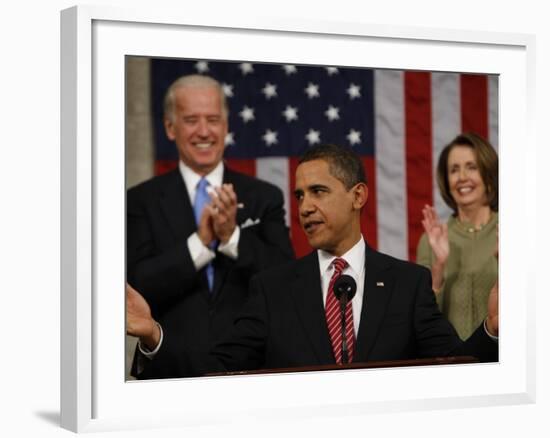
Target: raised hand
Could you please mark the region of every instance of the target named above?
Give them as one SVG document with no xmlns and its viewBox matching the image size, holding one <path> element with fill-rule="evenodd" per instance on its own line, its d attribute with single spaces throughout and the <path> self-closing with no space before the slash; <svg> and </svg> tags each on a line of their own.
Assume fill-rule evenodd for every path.
<svg viewBox="0 0 550 438">
<path fill-rule="evenodd" d="M 149 305 L 139 292 L 138 292 L 128 284 L 126 286 L 126 331 L 128 335 L 139 337 L 151 350 L 158 344 L 160 337 L 160 331 L 156 322 L 152 317 Z"/>
<path fill-rule="evenodd" d="M 450 248 L 449 244 L 447 224 L 440 222 L 435 209 L 432 206 L 427 205 L 422 209 L 423 219 L 421 222 L 428 238 L 428 241 L 438 264 L 443 265 L 445 264 L 449 255 Z"/>
<path fill-rule="evenodd" d="M 226 243 L 230 238 L 236 227 L 237 201 L 237 197 L 232 184 L 223 184 L 221 187 L 213 189 L 216 191 L 211 194 L 212 203 L 209 209 L 212 215 L 212 222 L 214 233 L 221 243 Z"/>
</svg>

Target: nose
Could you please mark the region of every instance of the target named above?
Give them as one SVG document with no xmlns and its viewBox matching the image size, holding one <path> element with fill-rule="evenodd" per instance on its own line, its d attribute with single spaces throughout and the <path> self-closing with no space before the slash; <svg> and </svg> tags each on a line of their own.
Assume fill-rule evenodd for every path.
<svg viewBox="0 0 550 438">
<path fill-rule="evenodd" d="M 197 130 L 197 134 L 202 137 L 206 137 L 209 135 L 208 124 L 205 118 L 200 118 L 198 123 Z"/>
<path fill-rule="evenodd" d="M 299 210 L 300 216 L 304 217 L 305 218 L 312 214 L 315 210 L 316 209 L 315 205 L 311 200 L 311 198 L 307 196 L 307 194 L 303 196 L 303 197 L 299 202 Z"/>
</svg>

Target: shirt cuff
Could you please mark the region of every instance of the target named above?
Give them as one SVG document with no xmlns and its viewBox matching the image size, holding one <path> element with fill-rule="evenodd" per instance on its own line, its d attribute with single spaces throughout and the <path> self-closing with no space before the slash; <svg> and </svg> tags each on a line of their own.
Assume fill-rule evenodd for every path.
<svg viewBox="0 0 550 438">
<path fill-rule="evenodd" d="M 159 350 L 162 344 L 163 340 L 163 331 L 161 326 L 158 322 L 154 322 L 158 327 L 160 331 L 160 338 L 158 343 L 154 350 L 150 350 L 144 345 L 142 345 L 141 341 L 138 341 L 138 346 L 139 350 L 143 355 L 149 359 L 153 359 L 156 354 Z"/>
<path fill-rule="evenodd" d="M 200 239 L 197 232 L 194 232 L 187 240 L 187 246 L 196 270 L 198 271 L 212 261 L 215 257 L 215 252 L 211 250 L 208 246 L 204 245 Z"/>
<path fill-rule="evenodd" d="M 484 328 L 484 329 L 486 333 L 493 341 L 497 342 L 499 338 L 497 337 L 499 336 L 495 336 L 490 333 L 487 327 L 487 319 L 485 319 L 483 324 Z"/>
<path fill-rule="evenodd" d="M 240 237 L 240 227 L 236 226 L 234 231 L 229 240 L 225 243 L 221 243 L 218 247 L 218 251 L 232 259 L 236 260 L 238 257 L 238 245 Z"/>
</svg>

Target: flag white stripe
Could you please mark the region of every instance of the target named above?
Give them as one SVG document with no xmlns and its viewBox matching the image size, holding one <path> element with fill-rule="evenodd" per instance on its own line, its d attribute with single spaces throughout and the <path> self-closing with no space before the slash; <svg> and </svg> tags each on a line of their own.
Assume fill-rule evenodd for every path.
<svg viewBox="0 0 550 438">
<path fill-rule="evenodd" d="M 497 152 L 499 147 L 499 134 L 498 130 L 499 112 L 498 113 L 499 95 L 498 84 L 499 79 L 497 75 L 488 75 L 488 96 L 489 137 L 489 141 L 494 147 Z"/>
<path fill-rule="evenodd" d="M 289 186 L 290 181 L 289 174 L 289 163 L 287 157 L 261 157 L 256 160 L 256 175 L 258 178 L 269 182 L 281 189 L 284 197 L 285 219 L 286 225 L 290 227 L 290 197 L 291 189 Z"/>
<path fill-rule="evenodd" d="M 438 160 L 442 150 L 454 137 L 460 133 L 461 129 L 460 92 L 460 75 L 455 73 L 431 73 L 431 80 L 432 104 L 432 139 L 433 193 L 434 205 L 441 220 L 444 221 L 449 217 L 452 211 L 445 203 L 440 194 L 436 177 Z"/>
<path fill-rule="evenodd" d="M 375 70 L 375 149 L 377 200 L 378 246 L 380 251 L 398 258 L 408 259 L 406 192 L 405 163 L 405 140 L 404 91 L 404 80 L 403 73 L 399 71 L 393 71 Z"/>
</svg>

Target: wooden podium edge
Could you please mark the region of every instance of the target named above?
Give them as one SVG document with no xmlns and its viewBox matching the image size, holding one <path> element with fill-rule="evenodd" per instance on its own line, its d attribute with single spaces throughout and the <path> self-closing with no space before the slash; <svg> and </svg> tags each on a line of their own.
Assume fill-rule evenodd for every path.
<svg viewBox="0 0 550 438">
<path fill-rule="evenodd" d="M 443 357 L 385 361 L 381 361 L 363 362 L 339 365 L 334 364 L 310 366 L 249 370 L 209 373 L 205 376 L 235 376 L 281 373 L 310 372 L 340 370 L 361 369 L 408 367 L 422 366 L 445 365 L 454 365 L 478 363 L 478 359 L 472 356 L 452 356 L 448 357 Z"/>
</svg>

